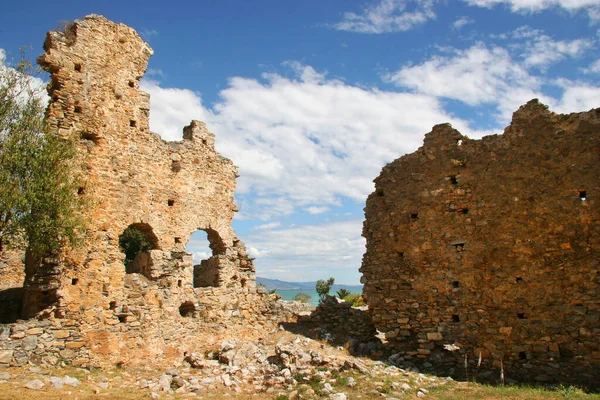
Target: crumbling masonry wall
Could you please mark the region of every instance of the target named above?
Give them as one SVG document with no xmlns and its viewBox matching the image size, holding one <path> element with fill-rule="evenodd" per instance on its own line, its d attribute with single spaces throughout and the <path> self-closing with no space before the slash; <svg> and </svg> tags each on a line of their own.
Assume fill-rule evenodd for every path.
<svg viewBox="0 0 600 400">
<path fill-rule="evenodd" d="M 28 361 L 56 363 L 59 359 L 77 365 L 94 365 L 105 361 L 130 363 L 147 362 L 148 357 L 175 360 L 222 335 L 235 335 L 253 325 L 257 328 L 269 321 L 269 302 L 266 294 L 257 292 L 253 263 L 230 225 L 235 211 L 234 196 L 237 168 L 214 150 L 214 137 L 202 122 L 194 121 L 183 130 L 183 142 L 166 142 L 149 130 L 149 95 L 137 88 L 153 50 L 130 27 L 112 22 L 100 16 L 90 15 L 67 26 L 64 32 L 49 32 L 44 45 L 45 54 L 37 60 L 52 76 L 48 91 L 51 99 L 46 118 L 55 134 L 78 141 L 84 183 L 77 194 L 88 199 L 86 238 L 82 246 L 46 259 L 29 270 L 25 279 L 24 315 L 42 320 L 0 327 L 0 363 L 18 365 Z M 153 249 L 140 253 L 126 269 L 118 237 L 130 226 L 137 228 L 152 242 Z M 210 268 L 194 267 L 185 247 L 191 235 L 198 229 L 207 231 L 213 255 L 206 263 Z"/>
<path fill-rule="evenodd" d="M 558 381 L 588 384 L 600 382 L 600 164 L 600 109 L 569 115 L 556 115 L 535 99 L 514 113 L 512 122 L 501 135 L 487 136 L 480 140 L 470 140 L 447 124 L 435 126 L 425 137 L 423 147 L 386 165 L 375 181 L 376 190 L 367 199 L 363 235 L 368 243 L 362 266 L 364 290 L 374 322 L 407 362 L 418 362 L 440 372 L 464 376 L 465 355 L 472 373 L 477 370 L 480 378 L 499 379 L 501 366 L 507 379 L 547 382 Z M 460 350 L 445 350 L 444 345 L 455 344 Z M 482 366 L 475 367 L 481 354 Z"/>
</svg>

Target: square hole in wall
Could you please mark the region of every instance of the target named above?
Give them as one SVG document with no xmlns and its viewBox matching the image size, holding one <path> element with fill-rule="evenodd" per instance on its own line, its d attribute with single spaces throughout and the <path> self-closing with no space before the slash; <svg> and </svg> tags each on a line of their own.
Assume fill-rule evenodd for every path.
<svg viewBox="0 0 600 400">
<path fill-rule="evenodd" d="M 75 63 L 74 66 L 74 70 L 78 72 L 81 72 L 82 68 L 82 64 L 79 63 Z"/>
<path fill-rule="evenodd" d="M 180 237 L 176 237 L 175 236 L 174 241 L 176 244 L 181 243 L 181 239 Z"/>
<path fill-rule="evenodd" d="M 520 319 L 526 319 L 525 313 L 517 313 L 517 318 Z"/>
<path fill-rule="evenodd" d="M 169 207 L 173 207 L 175 202 L 176 201 L 171 199 L 169 200 L 168 201 L 168 205 Z"/>
<path fill-rule="evenodd" d="M 73 285 L 77 285 L 79 281 L 79 279 L 78 278 L 74 278 L 71 280 L 71 284 Z"/>
<path fill-rule="evenodd" d="M 455 322 L 460 322 L 460 316 L 458 315 L 452 315 L 452 321 Z"/>
<path fill-rule="evenodd" d="M 136 121 L 134 120 L 130 120 L 130 127 L 136 127 Z"/>
<path fill-rule="evenodd" d="M 128 82 L 129 87 L 134 88 L 135 86 L 135 82 L 131 80 Z"/>
<path fill-rule="evenodd" d="M 519 277 L 516 278 L 516 283 L 521 283 L 523 282 L 523 278 Z"/>
<path fill-rule="evenodd" d="M 81 113 L 82 111 L 82 107 L 80 106 L 74 106 L 74 112 L 77 113 Z"/>
<path fill-rule="evenodd" d="M 379 197 L 383 197 L 384 196 L 384 192 L 383 189 L 377 189 L 376 191 L 376 195 Z"/>
<path fill-rule="evenodd" d="M 526 352 L 519 352 L 519 359 L 522 360 L 527 360 L 527 356 Z"/>
<path fill-rule="evenodd" d="M 460 288 L 460 282 L 458 281 L 453 281 L 452 283 L 452 287 L 455 288 Z"/>
<path fill-rule="evenodd" d="M 450 183 L 453 185 L 457 185 L 458 183 L 456 175 L 451 175 L 446 178 L 450 181 Z"/>
<path fill-rule="evenodd" d="M 587 199 L 587 192 L 585 191 L 579 191 L 579 197 L 581 201 L 586 201 Z"/>
<path fill-rule="evenodd" d="M 414 221 L 419 219 L 419 217 L 418 213 L 411 213 L 410 215 L 410 219 Z"/>
</svg>

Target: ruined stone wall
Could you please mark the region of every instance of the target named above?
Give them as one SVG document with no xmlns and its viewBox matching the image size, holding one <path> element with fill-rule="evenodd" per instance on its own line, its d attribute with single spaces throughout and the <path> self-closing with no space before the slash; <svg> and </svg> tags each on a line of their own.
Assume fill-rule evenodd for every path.
<svg viewBox="0 0 600 400">
<path fill-rule="evenodd" d="M 364 290 L 375 325 L 402 354 L 406 361 L 421 360 L 445 373 L 465 374 L 463 366 L 466 355 L 471 367 L 482 357 L 481 377 L 497 378 L 503 365 L 506 379 L 589 383 L 600 381 L 600 146 L 600 109 L 578 114 L 556 115 L 534 99 L 514 113 L 512 122 L 502 135 L 487 136 L 480 140 L 470 140 L 447 124 L 435 126 L 425 137 L 423 147 L 386 165 L 375 182 L 376 190 L 368 197 L 363 234 L 368 243 L 362 266 Z M 460 350 L 450 351 L 443 348 L 454 343 Z"/>
<path fill-rule="evenodd" d="M 25 277 L 24 314 L 46 319 L 43 326 L 18 325 L 0 328 L 1 348 L 5 349 L 4 359 L 18 364 L 29 356 L 42 360 L 63 360 L 81 366 L 107 361 L 133 363 L 146 361 L 148 357 L 175 359 L 211 340 L 210 334 L 236 335 L 253 325 L 260 326 L 269 322 L 269 303 L 266 293 L 257 292 L 253 264 L 230 225 L 235 211 L 234 194 L 237 169 L 230 160 L 218 155 L 214 146 L 215 139 L 202 122 L 194 121 L 183 130 L 183 142 L 166 142 L 148 129 L 149 95 L 137 88 L 153 50 L 130 27 L 111 22 L 100 16 L 90 15 L 67 26 L 64 32 L 49 32 L 44 45 L 45 54 L 37 60 L 50 74 L 48 120 L 54 133 L 78 142 L 83 183 L 77 194 L 88 199 L 84 217 L 88 225 L 83 246 L 47 259 Z M 130 226 L 137 228 L 152 242 L 153 249 L 140 253 L 126 269 L 118 237 Z M 191 254 L 184 252 L 190 235 L 199 229 L 207 232 L 213 256 L 201 266 L 193 266 Z"/>
</svg>

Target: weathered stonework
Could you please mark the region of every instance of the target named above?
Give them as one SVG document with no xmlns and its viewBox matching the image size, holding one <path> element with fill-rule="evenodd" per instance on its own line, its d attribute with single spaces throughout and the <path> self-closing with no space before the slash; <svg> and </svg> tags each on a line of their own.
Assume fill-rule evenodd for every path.
<svg viewBox="0 0 600 400">
<path fill-rule="evenodd" d="M 12 354 L 2 359 L 21 365 L 26 360 L 52 363 L 60 359 L 76 365 L 92 365 L 106 361 L 132 363 L 145 362 L 149 357 L 168 360 L 183 359 L 183 351 L 191 352 L 212 340 L 211 333 L 234 336 L 240 332 L 269 322 L 270 302 L 264 291 L 257 290 L 253 264 L 230 225 L 235 211 L 234 194 L 237 169 L 230 160 L 219 155 L 214 148 L 214 137 L 202 122 L 194 121 L 183 130 L 183 142 L 166 142 L 148 130 L 149 95 L 137 88 L 153 50 L 130 27 L 110 22 L 101 16 L 91 15 L 73 23 L 62 32 L 49 32 L 44 45 L 45 53 L 37 62 L 52 75 L 48 90 L 51 100 L 46 117 L 55 133 L 78 141 L 82 175 L 85 181 L 78 194 L 89 199 L 86 212 L 87 232 L 82 246 L 44 260 L 40 265 L 28 266 L 25 279 L 24 316 L 44 319 L 42 326 L 35 320 L 0 328 L 0 349 Z M 118 237 L 130 226 L 139 229 L 152 244 L 153 249 L 141 253 L 126 268 Z M 199 229 L 207 232 L 213 256 L 195 267 L 185 247 L 192 233 Z"/>
<path fill-rule="evenodd" d="M 556 115 L 534 99 L 514 113 L 512 122 L 502 135 L 487 136 L 480 140 L 470 140 L 447 124 L 435 126 L 425 137 L 423 146 L 414 153 L 402 157 L 387 165 L 375 181 L 376 190 L 368 197 L 363 234 L 368 243 L 362 266 L 364 290 L 375 324 L 406 359 L 426 361 L 439 371 L 464 375 L 465 356 L 474 370 L 481 354 L 480 377 L 499 379 L 501 366 L 507 379 L 522 380 L 575 382 L 589 385 L 600 381 L 600 201 L 600 109 L 569 115 Z M 443 347 L 454 343 L 461 350 L 449 351 Z"/>
</svg>

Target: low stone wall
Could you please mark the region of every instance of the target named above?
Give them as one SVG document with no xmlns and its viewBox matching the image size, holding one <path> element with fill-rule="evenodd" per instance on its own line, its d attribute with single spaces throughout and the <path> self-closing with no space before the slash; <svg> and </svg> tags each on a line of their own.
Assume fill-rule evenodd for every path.
<svg viewBox="0 0 600 400">
<path fill-rule="evenodd" d="M 373 323 L 367 307 L 352 307 L 351 303 L 342 301 L 332 296 L 327 296 L 315 309 L 310 315 L 299 316 L 298 322 L 309 325 L 321 330 L 322 337 L 338 344 L 347 344 L 352 347 L 351 352 L 357 350 L 361 343 L 373 342 L 378 340 L 375 336 L 377 332 Z"/>
</svg>

